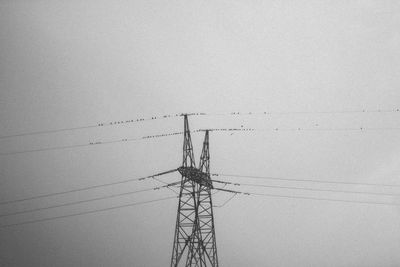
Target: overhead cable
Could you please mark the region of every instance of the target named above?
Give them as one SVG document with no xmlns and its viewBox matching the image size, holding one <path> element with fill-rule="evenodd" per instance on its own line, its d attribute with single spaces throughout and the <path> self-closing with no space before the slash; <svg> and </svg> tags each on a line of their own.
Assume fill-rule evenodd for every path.
<svg viewBox="0 0 400 267">
<path fill-rule="evenodd" d="M 178 183 L 171 183 L 163 186 L 139 190 L 121 193 L 104 196 L 100 197 L 94 198 L 78 201 L 69 202 L 61 204 L 47 206 L 45 207 L 31 209 L 20 211 L 1 214 L 0 213 L 0 218 L 5 217 L 34 212 L 39 211 L 56 208 L 81 204 L 101 200 L 114 198 L 122 196 L 131 195 L 138 193 L 146 192 L 165 188 L 169 188 L 169 187 L 174 185 Z"/>
<path fill-rule="evenodd" d="M 248 128 L 212 128 L 192 130 L 191 132 L 194 133 L 207 131 L 214 132 L 228 132 L 232 133 L 239 132 L 272 132 L 276 133 L 281 132 L 305 132 L 309 131 L 313 132 L 336 131 L 349 131 L 358 133 L 373 131 L 396 131 L 400 130 L 400 127 L 365 127 L 331 128 L 303 128 L 299 127 L 297 128 L 272 128 L 268 129 Z M 105 141 L 95 141 L 87 143 L 81 144 L 70 145 L 62 146 L 57 146 L 15 151 L 5 152 L 0 153 L 0 155 L 5 156 L 28 153 L 50 151 L 61 150 L 94 146 L 128 142 L 152 139 L 172 136 L 181 135 L 185 132 L 181 132 L 163 133 L 164 134 L 149 135 L 137 138 L 128 138 Z"/>
<path fill-rule="evenodd" d="M 212 207 L 222 208 L 223 207 L 234 198 L 237 194 L 236 193 L 234 194 L 229 198 L 221 205 L 216 205 Z M 219 192 L 218 190 L 217 192 Z"/>
<path fill-rule="evenodd" d="M 325 180 L 309 179 L 305 179 L 287 178 L 281 177 L 265 176 L 243 175 L 235 174 L 213 173 L 212 176 L 236 177 L 239 178 L 261 179 L 270 180 L 288 181 L 301 182 L 312 182 L 324 184 L 335 184 L 356 185 L 371 186 L 392 187 L 400 187 L 400 185 L 396 184 L 390 184 L 368 183 L 363 182 L 341 181 Z"/>
<path fill-rule="evenodd" d="M 122 120 L 118 120 L 106 122 L 102 122 L 94 124 L 83 126 L 63 128 L 46 130 L 42 130 L 22 133 L 7 135 L 0 136 L 0 139 L 4 139 L 16 137 L 28 136 L 46 134 L 62 132 L 79 130 L 93 128 L 112 126 L 117 126 L 148 121 L 163 119 L 182 116 L 184 114 L 166 114 L 168 115 L 154 116 L 153 116 L 145 118 L 139 118 Z"/>
<path fill-rule="evenodd" d="M 138 178 L 134 178 L 128 179 L 112 182 L 94 185 L 63 191 L 56 192 L 38 195 L 25 198 L 10 200 L 0 202 L 0 205 L 4 205 L 14 203 L 20 202 L 37 199 L 42 198 L 71 193 L 89 190 L 102 187 L 112 186 L 114 185 L 126 183 L 134 181 L 140 181 L 167 174 L 177 171 L 177 169 L 173 169 L 168 171 L 157 173 L 156 174 Z"/>
<path fill-rule="evenodd" d="M 400 112 L 400 109 L 396 108 L 390 109 L 362 109 L 354 110 L 310 111 L 274 111 L 252 112 L 236 112 L 214 113 L 206 113 L 202 112 L 194 113 L 188 113 L 185 115 L 191 116 L 241 116 L 260 115 L 264 116 L 273 115 L 280 115 L 303 114 L 345 114 L 366 113 L 364 114 L 373 113 L 395 113 Z M 70 127 L 56 129 L 42 130 L 6 135 L 0 136 L 0 139 L 4 139 L 18 137 L 37 135 L 48 134 L 62 132 L 81 130 L 85 129 L 112 126 L 117 126 L 124 125 L 141 122 L 148 121 L 177 117 L 183 116 L 186 113 L 180 113 L 178 114 L 170 114 L 160 115 L 143 118 L 138 118 L 121 120 L 117 120 L 105 122 L 101 122 L 84 126 Z"/>
<path fill-rule="evenodd" d="M 22 225 L 36 223 L 53 220 L 71 217 L 85 215 L 108 211 L 128 207 L 145 204 L 150 203 L 159 202 L 165 200 L 178 198 L 175 196 L 173 197 L 168 197 L 151 200 L 147 201 L 137 202 L 132 203 L 123 205 L 114 206 L 107 208 L 97 209 L 84 212 L 75 213 L 64 215 L 53 217 L 43 218 L 41 219 L 24 221 L 16 223 L 1 225 L 0 224 L 0 228 L 5 228 Z"/>
<path fill-rule="evenodd" d="M 242 183 L 232 183 L 230 182 L 213 180 L 213 182 L 224 183 L 239 186 L 261 187 L 268 188 L 280 189 L 301 190 L 309 191 L 322 192 L 331 192 L 338 193 L 359 194 L 371 195 L 390 196 L 400 196 L 400 194 L 398 193 L 391 193 L 369 192 L 361 191 L 347 190 L 325 189 L 321 189 L 305 187 L 282 186 L 272 185 L 262 185 L 258 184 Z"/>
<path fill-rule="evenodd" d="M 275 194 L 269 194 L 250 192 L 246 192 L 231 190 L 222 190 L 218 188 L 214 188 L 215 190 L 219 190 L 230 193 L 237 194 L 247 195 L 252 196 L 250 195 L 259 196 L 263 196 L 277 198 L 297 199 L 314 200 L 319 201 L 338 202 L 347 203 L 368 204 L 376 205 L 393 206 L 400 206 L 400 204 L 395 203 L 381 202 L 368 201 L 348 200 L 343 199 L 323 198 L 318 197 L 296 196 L 291 195 Z"/>
</svg>

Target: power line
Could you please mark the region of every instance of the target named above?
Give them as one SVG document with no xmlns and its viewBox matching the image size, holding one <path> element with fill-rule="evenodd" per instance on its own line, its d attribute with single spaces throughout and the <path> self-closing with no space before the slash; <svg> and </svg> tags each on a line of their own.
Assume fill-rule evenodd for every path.
<svg viewBox="0 0 400 267">
<path fill-rule="evenodd" d="M 261 116 L 276 115 L 307 114 L 347 114 L 362 113 L 366 114 L 371 113 L 395 113 L 400 112 L 400 109 L 371 109 L 349 110 L 323 111 L 281 111 L 247 112 L 237 112 L 215 113 L 188 113 L 187 116 L 244 116 L 257 115 Z M 38 135 L 55 133 L 62 132 L 81 130 L 85 129 L 112 126 L 120 126 L 129 124 L 142 122 L 163 119 L 183 116 L 185 114 L 181 113 L 182 114 L 170 114 L 155 116 L 144 118 L 139 118 L 124 120 L 118 120 L 87 125 L 83 126 L 62 128 L 49 130 L 41 130 L 29 132 L 0 136 L 0 139 L 4 139 L 18 137 Z"/>
<path fill-rule="evenodd" d="M 138 193 L 145 192 L 167 188 L 170 186 L 177 184 L 178 183 L 173 183 L 158 187 L 157 187 L 145 189 L 134 191 L 127 192 L 100 197 L 89 199 L 79 201 L 75 201 L 56 205 L 53 205 L 45 207 L 26 210 L 1 214 L 0 213 L 0 218 L 3 217 L 11 216 L 39 211 L 55 208 L 57 208 L 75 205 L 91 202 L 96 201 L 107 199 L 114 198 L 122 196 L 135 194 Z"/>
<path fill-rule="evenodd" d="M 45 194 L 24 198 L 0 202 L 0 205 L 4 205 L 14 203 L 43 198 L 53 196 L 65 194 L 77 192 L 84 191 L 97 188 L 109 186 L 126 183 L 134 181 L 139 181 L 147 179 L 154 177 L 163 175 L 171 173 L 177 171 L 177 169 L 173 169 L 168 171 L 157 173 L 153 175 L 137 178 L 127 179 L 119 181 L 107 183 L 78 188 L 64 191 L 57 192 Z"/>
<path fill-rule="evenodd" d="M 26 153 L 37 152 L 48 151 L 55 150 L 59 150 L 75 148 L 84 147 L 92 145 L 93 144 L 76 144 L 78 145 L 60 146 L 51 147 L 28 150 L 24 150 L 11 152 L 0 153 L 0 155 L 13 155 Z M 104 144 L 110 143 L 112 142 L 104 142 L 100 144 Z M 95 144 L 98 145 L 100 145 L 99 144 Z"/>
<path fill-rule="evenodd" d="M 234 198 L 237 194 L 233 194 L 232 196 L 221 205 L 218 205 L 212 207 L 222 208 L 223 207 Z M 219 191 L 220 190 L 216 191 L 219 192 Z"/>
<path fill-rule="evenodd" d="M 174 199 L 177 197 L 175 196 L 173 197 L 168 197 L 152 200 L 140 202 L 136 202 L 134 203 L 116 206 L 111 207 L 107 208 L 93 210 L 84 212 L 74 213 L 66 215 L 59 216 L 40 219 L 34 220 L 25 221 L 17 223 L 2 225 L 1 224 L 0 228 L 7 228 L 9 227 L 22 225 L 35 223 L 53 220 L 83 215 L 91 214 L 95 213 L 108 211 L 112 210 L 117 209 L 134 206 L 144 204 L 157 202 L 170 199 Z"/>
<path fill-rule="evenodd" d="M 304 199 L 308 200 L 325 201 L 338 202 L 347 203 L 368 204 L 380 205 L 393 206 L 400 206 L 400 204 L 383 202 L 365 201 L 349 200 L 337 199 L 325 198 L 313 197 L 299 196 L 295 196 L 276 194 L 268 194 L 249 192 L 244 192 L 232 190 L 222 190 L 218 188 L 214 188 L 214 189 L 219 190 L 230 193 L 238 194 L 242 194 L 252 196 L 250 195 L 261 196 L 274 197 L 278 198 L 297 199 Z"/>
<path fill-rule="evenodd" d="M 241 112 L 219 113 L 201 113 L 197 115 L 210 116 L 243 116 L 258 115 L 262 116 L 269 115 L 285 115 L 308 114 L 346 114 L 365 113 L 363 114 L 370 113 L 395 113 L 400 112 L 400 108 L 395 108 L 391 109 L 369 109 L 347 110 L 334 110 L 328 111 L 330 110 L 324 111 L 274 111 L 252 112 Z"/>
<path fill-rule="evenodd" d="M 0 153 L 0 155 L 5 155 L 3 156 L 11 155 L 22 154 L 26 153 L 39 152 L 47 151 L 60 150 L 76 148 L 93 146 L 96 145 L 102 145 L 116 143 L 131 141 L 137 141 L 143 139 L 143 138 L 135 138 L 130 139 L 123 139 L 110 141 L 106 141 L 92 142 L 84 144 L 80 144 L 64 146 L 58 146 L 42 148 L 27 150 L 23 150 L 10 152 Z"/>
<path fill-rule="evenodd" d="M 18 137 L 37 135 L 54 133 L 61 132 L 80 130 L 84 129 L 104 127 L 111 126 L 120 126 L 129 124 L 142 122 L 155 120 L 164 119 L 175 117 L 179 117 L 183 115 L 184 114 L 166 114 L 168 115 L 154 116 L 146 118 L 138 118 L 126 120 L 122 120 L 105 122 L 83 126 L 63 128 L 50 130 L 42 130 L 15 134 L 0 136 L 0 139 L 4 139 Z"/>
<path fill-rule="evenodd" d="M 211 132 L 299 132 L 312 131 L 316 132 L 331 131 L 349 131 L 356 132 L 379 131 L 396 131 L 400 130 L 400 127 L 378 127 L 374 128 L 360 127 L 349 128 L 273 128 L 267 129 L 245 128 L 221 128 L 199 129 L 190 132 L 195 133 L 202 132 L 207 130 Z M 1 153 L 0 154 L 4 156 L 20 154 L 38 152 L 60 150 L 77 148 L 93 146 L 119 143 L 128 142 L 151 139 L 166 137 L 171 136 L 180 135 L 184 132 L 173 132 L 171 133 L 167 133 L 154 135 L 150 135 L 137 138 L 127 138 L 115 140 L 105 141 L 99 141 L 91 142 L 84 144 L 80 144 L 64 146 L 59 146 L 40 148 L 28 150 L 24 150 Z"/>
<path fill-rule="evenodd" d="M 217 190 L 217 191 L 212 193 L 212 195 L 215 195 L 221 192 L 221 190 Z M 223 184 L 222 188 L 220 189 L 224 189 L 227 185 L 228 184 Z"/>
<path fill-rule="evenodd" d="M 312 182 L 326 184 L 338 184 L 355 185 L 372 186 L 393 187 L 400 187 L 400 185 L 394 184 L 382 184 L 372 183 L 354 182 L 350 182 L 334 181 L 330 180 L 330 181 L 325 180 L 307 179 L 284 178 L 283 177 L 261 176 L 241 175 L 235 174 L 231 174 L 215 173 L 211 175 L 214 176 L 234 177 L 243 178 L 259 179 L 274 180 L 286 181 L 305 182 Z"/>
<path fill-rule="evenodd" d="M 167 183 L 161 180 L 154 177 L 154 176 L 150 178 L 152 178 L 152 179 L 163 184 L 168 185 L 167 189 L 168 189 L 176 194 L 177 194 L 179 193 L 170 187 L 170 186 L 174 186 L 174 185 Z"/>
<path fill-rule="evenodd" d="M 56 150 L 60 150 L 76 148 L 93 146 L 111 144 L 127 142 L 128 142 L 151 139 L 165 137 L 179 135 L 184 134 L 181 132 L 172 132 L 174 133 L 169 133 L 154 135 L 150 135 L 137 138 L 128 138 L 115 140 L 105 141 L 99 141 L 91 142 L 84 144 L 80 144 L 64 146 L 58 146 L 42 148 L 35 149 L 29 150 L 23 150 L 10 152 L 0 153 L 0 155 L 6 156 L 11 155 L 22 154 L 26 153 L 39 152 Z"/>
<path fill-rule="evenodd" d="M 333 128 L 300 128 L 302 127 L 294 128 L 281 128 L 278 127 L 274 128 L 263 128 L 265 129 L 259 128 L 217 128 L 201 129 L 198 131 L 205 131 L 207 130 L 213 132 L 303 132 L 312 131 L 316 132 L 333 131 L 347 131 L 356 132 L 379 131 L 395 131 L 400 130 L 400 127 L 355 127 Z"/>
<path fill-rule="evenodd" d="M 35 135 L 45 134 L 61 132 L 68 131 L 72 131 L 76 130 L 94 128 L 99 127 L 99 125 L 86 125 L 88 126 L 73 127 L 67 128 L 63 128 L 51 130 L 43 130 L 32 132 L 30 132 L 15 134 L 0 136 L 0 139 L 5 139 L 9 138 L 26 136 Z"/>
<path fill-rule="evenodd" d="M 213 180 L 213 182 L 231 184 L 231 185 L 240 186 L 262 187 L 267 188 L 285 189 L 296 190 L 314 191 L 317 192 L 331 192 L 340 193 L 359 194 L 372 195 L 393 196 L 400 196 L 400 194 L 392 193 L 385 193 L 371 192 L 347 190 L 324 189 L 320 189 L 305 187 L 298 187 L 284 186 L 264 185 L 257 184 L 239 183 L 232 183 L 230 182 Z"/>
</svg>

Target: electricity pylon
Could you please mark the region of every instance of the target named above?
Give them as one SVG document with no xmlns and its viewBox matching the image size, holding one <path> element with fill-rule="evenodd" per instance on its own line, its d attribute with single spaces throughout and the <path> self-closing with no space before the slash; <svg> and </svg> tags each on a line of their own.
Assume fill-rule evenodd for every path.
<svg viewBox="0 0 400 267">
<path fill-rule="evenodd" d="M 210 175 L 209 133 L 206 129 L 205 136 L 199 167 L 196 168 L 192 144 L 187 115 L 184 115 L 184 134 L 183 157 L 182 165 L 178 170 L 182 175 L 176 224 L 171 262 L 171 267 L 184 266 L 209 267 L 207 266 L 218 267 L 218 263 L 212 203 L 211 190 L 213 187 Z M 186 260 L 183 260 L 185 254 Z"/>
</svg>

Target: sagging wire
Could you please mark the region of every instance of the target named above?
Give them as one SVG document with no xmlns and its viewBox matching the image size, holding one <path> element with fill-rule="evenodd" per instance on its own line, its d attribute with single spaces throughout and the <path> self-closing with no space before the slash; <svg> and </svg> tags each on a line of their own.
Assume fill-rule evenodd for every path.
<svg viewBox="0 0 400 267">
<path fill-rule="evenodd" d="M 0 202 L 0 205 L 4 205 L 14 203 L 43 198 L 71 193 L 90 190 L 92 189 L 120 184 L 126 183 L 134 181 L 141 181 L 152 178 L 175 172 L 178 169 L 174 169 L 166 171 L 147 176 L 139 178 L 134 178 L 122 180 L 114 182 L 106 183 L 95 185 L 78 188 L 64 191 L 56 192 L 45 194 L 38 195 L 25 198 L 10 200 Z"/>
</svg>

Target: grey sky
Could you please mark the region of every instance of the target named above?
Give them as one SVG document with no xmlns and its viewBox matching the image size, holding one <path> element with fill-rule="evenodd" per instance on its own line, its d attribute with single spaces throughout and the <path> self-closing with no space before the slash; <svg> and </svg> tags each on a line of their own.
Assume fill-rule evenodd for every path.
<svg viewBox="0 0 400 267">
<path fill-rule="evenodd" d="M 265 112 L 400 109 L 400 4 L 396 1 L 53 1 L 4 1 L 0 2 L 0 135 L 55 129 L 185 112 Z M 215 209 L 217 247 L 221 266 L 400 266 L 399 207 L 248 196 L 238 196 L 222 208 Z M 210 133 L 211 172 L 294 178 L 400 184 L 400 150 L 399 131 L 291 131 L 240 133 Z M 108 212 L 0 229 L 0 266 L 169 266 L 177 206 L 177 199 Z M 182 135 L 160 139 L 51 151 L 0 156 L 0 201 L 15 199 L 134 177 L 144 176 L 178 167 L 181 160 Z M 227 116 L 190 117 L 191 129 L 228 127 L 291 128 L 399 127 L 399 113 L 320 114 L 297 114 L 235 117 Z M 64 145 L 71 145 L 180 131 L 184 128 L 181 117 L 126 125 L 5 139 L 0 139 L 1 153 Z M 108 200 L 0 219 L 0 225 L 170 196 L 173 192 L 161 190 Z M 160 184 L 151 180 L 0 207 L 1 213 L 152 187 Z M 400 203 L 399 197 L 385 197 L 331 193 L 318 193 L 247 187 L 240 190 L 257 192 L 354 200 Z M 306 184 L 318 188 L 400 193 L 400 189 Z M 224 177 L 232 181 L 276 185 L 306 186 L 302 183 L 264 181 Z M 193 139 L 197 160 L 201 151 L 202 134 L 194 134 Z M 230 195 L 219 193 L 214 197 L 215 204 L 222 204 Z M 177 173 L 162 178 L 170 182 L 179 180 Z"/>
</svg>

